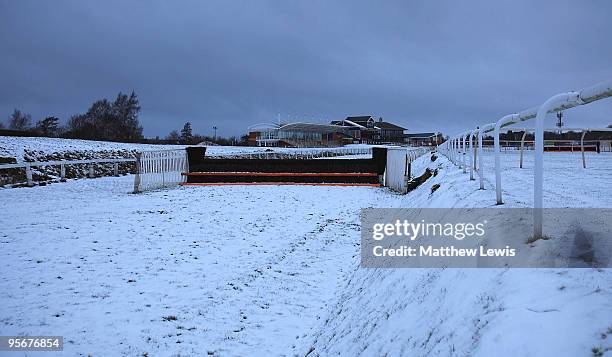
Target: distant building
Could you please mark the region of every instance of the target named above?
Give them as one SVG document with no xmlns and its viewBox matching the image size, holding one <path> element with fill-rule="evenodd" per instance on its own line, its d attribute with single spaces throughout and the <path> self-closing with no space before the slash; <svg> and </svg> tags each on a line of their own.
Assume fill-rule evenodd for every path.
<svg viewBox="0 0 612 357">
<path fill-rule="evenodd" d="M 348 128 L 342 126 L 322 124 L 297 122 L 286 124 L 261 124 L 255 125 L 249 128 L 249 144 L 253 146 L 300 147 L 334 147 L 352 143 L 356 140 L 349 133 Z"/>
<path fill-rule="evenodd" d="M 404 134 L 404 143 L 410 146 L 435 146 L 439 145 L 445 141 L 441 133 L 437 132 L 427 132 L 425 133 L 418 133 Z"/>
<path fill-rule="evenodd" d="M 404 132 L 406 129 L 397 125 L 383 121 L 382 117 L 377 120 L 370 116 L 350 116 L 343 120 L 332 121 L 331 124 L 346 127 L 350 135 L 360 142 L 373 144 L 384 143 L 402 143 L 404 139 Z"/>
</svg>

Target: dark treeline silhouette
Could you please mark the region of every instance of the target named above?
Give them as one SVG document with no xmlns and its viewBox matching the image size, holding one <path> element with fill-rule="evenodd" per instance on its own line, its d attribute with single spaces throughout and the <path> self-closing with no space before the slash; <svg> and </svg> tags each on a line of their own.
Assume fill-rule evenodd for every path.
<svg viewBox="0 0 612 357">
<path fill-rule="evenodd" d="M 72 116 L 65 127 L 60 126 L 59 118 L 52 116 L 45 117 L 34 124 L 30 114 L 24 113 L 16 108 L 8 119 L 8 130 L 4 130 L 4 124 L 0 121 L 0 129 L 4 135 L 10 135 L 23 136 L 28 133 L 34 136 L 59 137 L 81 139 L 132 142 L 138 142 L 144 139 L 143 134 L 143 129 L 139 122 L 138 116 L 140 111 L 138 96 L 133 92 L 129 95 L 120 92 L 114 101 L 102 99 L 93 103 L 86 113 Z"/>
<path fill-rule="evenodd" d="M 143 129 L 139 122 L 138 117 L 141 108 L 136 94 L 133 91 L 129 96 L 120 92 L 113 103 L 105 99 L 95 101 L 86 113 L 72 116 L 68 123 L 67 130 L 64 136 L 70 138 L 132 142 L 136 142 L 143 139 Z"/>
<path fill-rule="evenodd" d="M 124 142 L 160 144 L 185 144 L 189 145 L 203 143 L 222 145 L 248 145 L 248 136 L 227 138 L 219 137 L 212 137 L 193 134 L 191 123 L 187 122 L 180 131 L 173 131 L 165 138 L 159 138 L 145 139 L 143 135 L 143 129 L 139 121 L 139 114 L 141 109 L 137 94 L 133 92 L 128 95 L 120 92 L 114 101 L 103 99 L 94 102 L 86 113 L 73 115 L 68 121 L 67 126 L 61 126 L 58 118 L 54 116 L 48 116 L 34 123 L 30 114 L 24 113 L 17 109 L 8 117 L 7 126 L 0 120 L 0 135 L 19 136 L 37 136 Z"/>
</svg>

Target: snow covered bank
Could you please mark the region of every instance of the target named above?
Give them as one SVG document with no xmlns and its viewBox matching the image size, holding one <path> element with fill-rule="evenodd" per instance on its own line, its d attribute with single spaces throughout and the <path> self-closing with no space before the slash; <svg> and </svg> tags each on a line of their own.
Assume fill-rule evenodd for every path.
<svg viewBox="0 0 612 357">
<path fill-rule="evenodd" d="M 612 269 L 363 269 L 359 268 L 352 273 L 337 303 L 320 325 L 319 331 L 302 347 L 303 353 L 308 355 L 427 356 L 597 356 L 612 353 Z M 402 207 L 483 207 L 494 206 L 495 193 L 488 183 L 488 190 L 478 190 L 478 184 L 442 157 L 432 163 L 428 157 L 422 157 L 413 166 L 437 168 L 439 173 L 414 191 L 405 196 Z M 589 199 L 580 185 L 594 176 L 580 174 L 568 179 L 575 170 L 563 170 L 566 174 L 549 176 L 547 198 L 555 199 L 552 204 L 577 207 L 588 204 Z M 505 180 L 507 207 L 528 206 L 528 177 L 515 174 L 514 179 Z M 607 192 L 593 199 L 599 207 L 612 207 L 611 192 L 605 187 L 598 189 Z M 432 194 L 430 187 L 436 183 L 442 186 Z M 557 181 L 574 183 L 570 186 L 556 185 Z M 555 162 L 548 160 L 549 175 Z M 590 182 L 589 188 L 603 181 Z M 563 197 L 557 193 L 564 188 Z"/>
</svg>

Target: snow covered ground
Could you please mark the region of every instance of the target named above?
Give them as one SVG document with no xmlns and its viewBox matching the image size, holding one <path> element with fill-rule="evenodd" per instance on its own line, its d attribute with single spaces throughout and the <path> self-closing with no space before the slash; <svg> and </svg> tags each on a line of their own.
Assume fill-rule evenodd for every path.
<svg viewBox="0 0 612 357">
<path fill-rule="evenodd" d="M 608 356 L 612 354 L 612 270 L 603 269 L 359 269 L 359 209 L 365 207 L 494 207 L 491 170 L 485 170 L 487 190 L 478 190 L 478 184 L 442 157 L 431 163 L 428 154 L 413 164 L 414 174 L 428 166 L 440 172 L 410 194 L 401 197 L 383 188 L 359 187 L 258 186 L 185 187 L 131 195 L 132 176 L 73 181 L 60 185 L 0 191 L 1 200 L 12 204 L 0 217 L 0 335 L 64 335 L 66 355 L 226 355 L 250 355 L 483 356 Z M 587 156 L 588 169 L 581 172 L 579 156 L 547 156 L 545 201 L 555 207 L 612 207 L 612 193 L 609 189 L 612 156 Z M 531 205 L 530 158 L 526 160 L 525 169 L 519 171 L 516 157 L 504 154 L 506 207 L 522 207 Z M 430 187 L 436 183 L 442 186 L 432 194 Z"/>
<path fill-rule="evenodd" d="M 612 356 L 612 269 L 355 269 L 350 277 L 339 299 L 311 340 L 311 346 L 305 348 L 311 355 L 426 356 Z M 592 169 L 582 170 L 577 154 L 545 154 L 546 188 L 545 201 L 549 207 L 612 207 L 612 193 L 609 189 L 609 178 L 612 171 L 612 156 L 608 154 L 591 155 L 586 159 Z M 406 196 L 403 207 L 495 207 L 495 193 L 492 187 L 493 177 L 487 173 L 487 190 L 480 190 L 477 181 L 469 181 L 469 176 L 443 158 L 432 164 L 423 157 L 412 166 L 438 168 L 440 173 Z M 531 158 L 526 159 L 525 174 L 519 171 L 517 157 L 504 155 L 504 187 L 505 207 L 527 207 L 531 205 L 533 180 L 529 173 Z M 441 188 L 432 194 L 430 189 L 433 184 L 440 184 Z M 492 162 L 488 156 L 485 165 Z"/>
<path fill-rule="evenodd" d="M 563 152 L 547 152 L 544 156 L 544 201 L 545 207 L 579 207 L 608 208 L 612 207 L 612 153 L 608 152 L 596 153 L 586 151 L 585 156 L 587 168 L 582 167 L 582 155 L 578 152 L 571 153 Z M 502 187 L 504 191 L 504 196 L 509 204 L 529 207 L 533 207 L 533 195 L 534 155 L 533 151 L 525 151 L 523 169 L 519 168 L 520 157 L 518 150 L 502 152 Z M 486 188 L 494 190 L 495 186 L 494 163 L 493 151 L 485 150 L 483 157 L 484 174 L 486 181 Z M 491 203 L 495 203 L 494 195 Z"/>
<path fill-rule="evenodd" d="M 66 355 L 140 355 L 146 352 L 150 355 L 201 355 L 209 352 L 222 355 L 266 355 L 291 352 L 302 336 L 312 334 L 311 329 L 333 300 L 347 273 L 355 269 L 358 256 L 359 207 L 386 206 L 402 198 L 383 189 L 360 187 L 251 186 L 180 188 L 134 195 L 129 193 L 132 176 L 73 181 L 62 185 L 2 191 L 2 202 L 14 202 L 12 209 L 1 216 L 0 252 L 0 335 L 27 334 L 52 334 L 66 336 Z"/>
</svg>

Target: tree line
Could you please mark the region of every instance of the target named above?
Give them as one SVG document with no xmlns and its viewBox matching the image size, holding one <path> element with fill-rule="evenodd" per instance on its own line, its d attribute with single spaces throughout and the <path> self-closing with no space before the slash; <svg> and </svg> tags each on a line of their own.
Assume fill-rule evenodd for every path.
<svg viewBox="0 0 612 357">
<path fill-rule="evenodd" d="M 48 116 L 34 123 L 30 114 L 15 109 L 8 119 L 8 130 L 33 133 L 41 136 L 96 140 L 135 142 L 143 139 L 143 129 L 139 122 L 138 116 L 141 108 L 135 91 L 129 95 L 119 92 L 115 100 L 102 99 L 94 102 L 86 113 L 71 116 L 66 125 L 61 127 L 59 118 L 52 116 Z M 0 120 L 0 129 L 4 129 L 4 125 Z"/>
<path fill-rule="evenodd" d="M 193 134 L 191 123 L 187 122 L 180 131 L 173 130 L 165 138 L 145 139 L 143 135 L 143 128 L 139 121 L 140 106 L 137 94 L 133 90 L 130 95 L 119 92 L 114 101 L 103 99 L 95 101 L 85 113 L 74 115 L 70 117 L 65 126 L 60 125 L 60 119 L 54 116 L 47 116 L 34 123 L 30 114 L 15 109 L 8 119 L 7 129 L 23 133 L 30 133 L 39 136 L 108 141 L 154 143 L 193 144 L 204 142 L 222 145 L 247 145 L 248 136 L 227 138 L 206 136 Z M 5 129 L 4 123 L 0 119 L 0 129 Z"/>
</svg>

